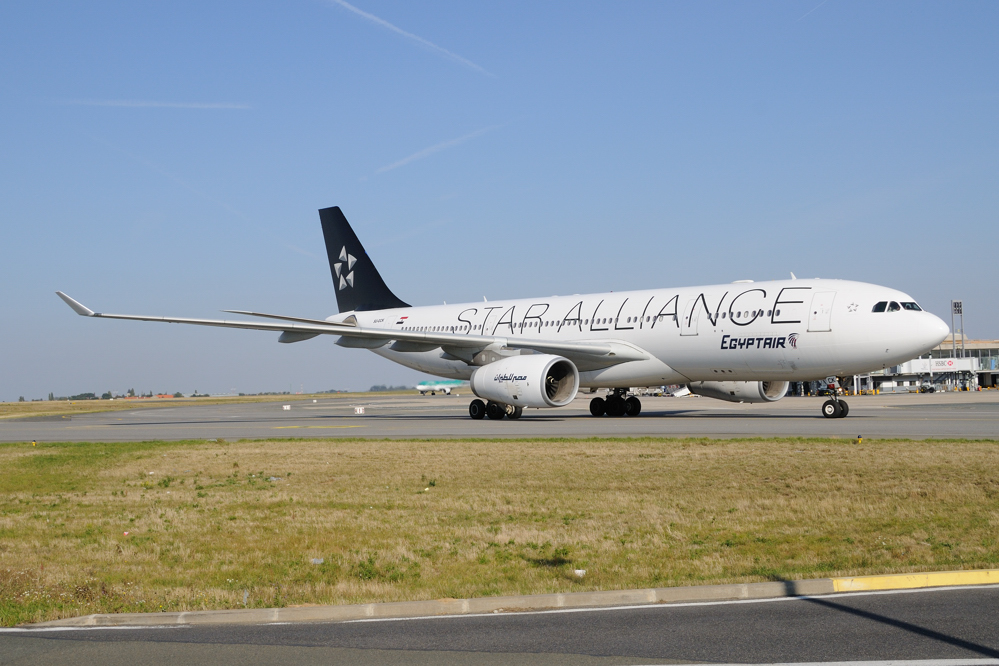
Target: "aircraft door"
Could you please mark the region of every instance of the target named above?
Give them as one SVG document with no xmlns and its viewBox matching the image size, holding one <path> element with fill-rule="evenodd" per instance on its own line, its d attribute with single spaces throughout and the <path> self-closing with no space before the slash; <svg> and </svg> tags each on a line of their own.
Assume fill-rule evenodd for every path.
<svg viewBox="0 0 999 666">
<path fill-rule="evenodd" d="M 698 335 L 698 322 L 700 309 L 698 306 L 699 297 L 689 300 L 685 308 L 683 316 L 681 320 L 680 331 L 680 336 L 694 336 Z"/>
<path fill-rule="evenodd" d="M 813 295 L 809 312 L 809 316 L 808 331 L 813 332 L 831 331 L 831 316 L 833 303 L 836 293 L 828 291 L 826 292 L 818 292 Z"/>
</svg>

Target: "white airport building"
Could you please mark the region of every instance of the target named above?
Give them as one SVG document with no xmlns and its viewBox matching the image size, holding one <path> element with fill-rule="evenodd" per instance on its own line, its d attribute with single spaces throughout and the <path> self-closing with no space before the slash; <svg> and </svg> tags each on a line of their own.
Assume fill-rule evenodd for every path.
<svg viewBox="0 0 999 666">
<path fill-rule="evenodd" d="M 928 355 L 866 375 L 857 376 L 859 390 L 865 391 L 876 390 L 880 392 L 904 392 L 917 391 L 923 385 L 933 386 L 935 390 L 969 390 L 999 388 L 999 340 L 969 340 L 958 334 L 955 346 L 954 336 L 949 337 Z M 844 388 L 854 389 L 848 385 Z"/>
</svg>

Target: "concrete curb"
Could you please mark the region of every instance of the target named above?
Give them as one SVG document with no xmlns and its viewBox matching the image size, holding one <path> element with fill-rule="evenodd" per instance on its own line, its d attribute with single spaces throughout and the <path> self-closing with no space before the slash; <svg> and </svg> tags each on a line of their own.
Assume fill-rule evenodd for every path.
<svg viewBox="0 0 999 666">
<path fill-rule="evenodd" d="M 259 609 L 149 613 L 97 614 L 33 624 L 25 627 L 85 627 L 150 626 L 332 622 L 366 619 L 383 619 L 581 608 L 594 608 L 611 606 L 742 600 L 824 595 L 837 592 L 904 589 L 941 586 L 999 584 L 999 570 L 986 570 L 837 578 L 722 585 L 716 585 L 497 597 L 380 603 L 337 606 L 314 606 Z"/>
</svg>

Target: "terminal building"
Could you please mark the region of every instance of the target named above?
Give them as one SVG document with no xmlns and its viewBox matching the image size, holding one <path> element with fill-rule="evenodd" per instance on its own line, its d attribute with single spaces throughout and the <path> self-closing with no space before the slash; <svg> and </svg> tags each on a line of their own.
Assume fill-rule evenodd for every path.
<svg viewBox="0 0 999 666">
<path fill-rule="evenodd" d="M 918 391 L 921 386 L 931 386 L 936 390 L 971 390 L 999 388 L 999 340 L 971 340 L 958 333 L 955 341 L 954 336 L 950 336 L 929 354 L 896 366 L 891 366 L 883 370 L 855 377 L 858 391 L 899 392 Z M 848 379 L 844 388 L 852 389 Z"/>
</svg>

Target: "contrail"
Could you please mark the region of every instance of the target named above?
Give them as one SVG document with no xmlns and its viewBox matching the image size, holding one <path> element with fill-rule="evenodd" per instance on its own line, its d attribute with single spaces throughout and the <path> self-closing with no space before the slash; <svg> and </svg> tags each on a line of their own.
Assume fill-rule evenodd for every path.
<svg viewBox="0 0 999 666">
<path fill-rule="evenodd" d="M 389 165 L 377 169 L 375 173 L 383 173 L 392 170 L 446 149 L 457 145 L 486 133 L 502 127 L 502 125 L 493 125 L 473 132 L 429 147 L 415 153 Z"/>
<path fill-rule="evenodd" d="M 422 46 L 437 52 L 469 68 L 494 78 L 494 75 L 478 65 L 421 37 L 403 30 L 392 24 L 378 17 L 363 11 L 343 0 L 330 0 L 331 2 L 344 8 L 363 18 L 416 42 Z"/>
<path fill-rule="evenodd" d="M 250 109 L 250 105 L 235 103 L 200 103 L 172 102 L 141 100 L 65 100 L 61 104 L 88 106 L 115 107 L 148 108 L 206 109 L 212 110 L 223 109 L 230 109 L 243 110 Z"/>
<path fill-rule="evenodd" d="M 808 12 L 799 18 L 796 22 L 802 20 L 828 2 L 828 0 L 822 0 L 821 2 Z"/>
</svg>

